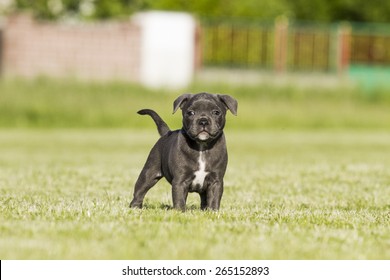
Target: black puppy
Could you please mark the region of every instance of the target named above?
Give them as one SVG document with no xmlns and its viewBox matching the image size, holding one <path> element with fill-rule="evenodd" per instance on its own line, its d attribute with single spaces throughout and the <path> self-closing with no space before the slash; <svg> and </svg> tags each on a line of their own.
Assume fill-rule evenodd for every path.
<svg viewBox="0 0 390 280">
<path fill-rule="evenodd" d="M 146 193 L 152 187 L 164 176 L 172 186 L 173 208 L 181 210 L 185 210 L 188 192 L 196 192 L 200 194 L 201 202 L 201 209 L 207 209 L 218 210 L 223 192 L 223 178 L 226 170 L 228 158 L 223 130 L 225 123 L 226 110 L 230 110 L 236 116 L 238 103 L 233 97 L 226 95 L 200 93 L 198 94 L 183 94 L 174 101 L 174 114 L 180 106 L 183 117 L 183 126 L 181 130 L 171 131 L 165 122 L 153 110 L 145 109 L 137 112 L 142 115 L 150 115 L 155 122 L 161 136 L 152 149 L 135 185 L 134 197 L 129 206 L 135 208 L 141 208 Z"/>
</svg>

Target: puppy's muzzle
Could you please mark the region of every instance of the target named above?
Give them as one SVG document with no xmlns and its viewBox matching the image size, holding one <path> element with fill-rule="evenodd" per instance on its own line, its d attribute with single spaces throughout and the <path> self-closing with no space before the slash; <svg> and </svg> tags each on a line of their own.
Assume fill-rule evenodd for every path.
<svg viewBox="0 0 390 280">
<path fill-rule="evenodd" d="M 207 126 L 208 124 L 209 126 L 209 120 L 206 118 L 200 118 L 198 121 L 198 125 L 203 127 L 203 128 Z"/>
</svg>

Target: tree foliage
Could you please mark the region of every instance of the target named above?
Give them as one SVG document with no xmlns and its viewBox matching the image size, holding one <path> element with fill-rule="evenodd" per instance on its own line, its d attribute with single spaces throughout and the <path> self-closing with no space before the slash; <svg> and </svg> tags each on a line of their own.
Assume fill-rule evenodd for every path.
<svg viewBox="0 0 390 280">
<path fill-rule="evenodd" d="M 67 18 L 90 19 L 103 19 L 123 17 L 127 17 L 137 11 L 152 10 L 187 11 L 199 16 L 227 18 L 236 17 L 261 20 L 270 20 L 282 15 L 298 20 L 321 21 L 326 22 L 347 20 L 351 21 L 374 22 L 390 22 L 390 1 L 376 0 L 296 0 L 292 1 L 286 0 L 198 0 L 194 1 L 186 0 L 0 0 L 0 12 L 16 10 L 31 10 L 37 17 L 49 19 Z"/>
</svg>

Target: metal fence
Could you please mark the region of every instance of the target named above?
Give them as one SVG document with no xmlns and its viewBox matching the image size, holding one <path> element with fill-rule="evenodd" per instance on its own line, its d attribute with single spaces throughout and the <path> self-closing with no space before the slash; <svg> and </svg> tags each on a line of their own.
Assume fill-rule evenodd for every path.
<svg viewBox="0 0 390 280">
<path fill-rule="evenodd" d="M 273 68 L 274 52 L 274 26 L 269 24 L 254 24 L 230 23 L 214 21 L 205 21 L 202 25 L 203 59 L 203 64 L 207 66 L 249 67 L 269 68 Z"/>
<path fill-rule="evenodd" d="M 390 26 L 386 25 L 372 24 L 352 24 L 351 27 L 351 64 L 361 64 L 390 66 Z"/>
<path fill-rule="evenodd" d="M 345 69 L 352 64 L 381 65 L 390 66 L 390 26 L 376 25 L 349 24 L 345 23 L 324 25 L 312 23 L 289 23 L 285 20 L 279 20 L 270 23 L 236 22 L 228 22 L 213 20 L 204 20 L 202 24 L 203 52 L 203 65 L 208 66 L 237 67 L 267 69 L 274 69 L 280 71 L 311 71 L 336 72 Z"/>
<path fill-rule="evenodd" d="M 337 51 L 337 41 L 338 39 L 337 32 L 334 27 L 306 26 L 295 26 L 297 25 L 289 27 L 287 50 L 286 50 L 288 59 L 287 64 L 287 69 L 292 70 L 315 71 L 331 71 L 336 69 L 337 63 L 336 55 Z"/>
</svg>

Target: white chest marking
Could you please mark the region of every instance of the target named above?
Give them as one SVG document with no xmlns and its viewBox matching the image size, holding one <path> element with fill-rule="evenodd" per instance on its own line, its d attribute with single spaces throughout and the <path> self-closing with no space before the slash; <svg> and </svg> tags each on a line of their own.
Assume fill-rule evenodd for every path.
<svg viewBox="0 0 390 280">
<path fill-rule="evenodd" d="M 205 178 L 209 172 L 205 172 L 206 162 L 204 158 L 203 152 L 201 151 L 199 155 L 198 164 L 199 162 L 199 169 L 194 173 L 195 177 L 193 181 L 192 182 L 192 186 L 196 186 L 199 185 L 202 187 L 204 183 Z"/>
</svg>

